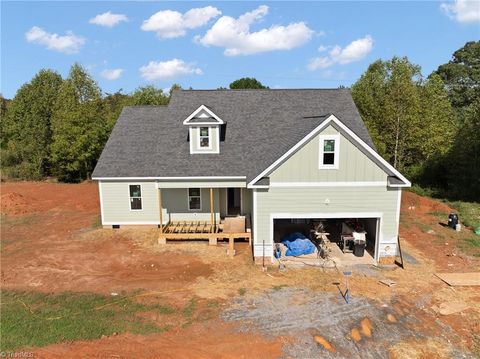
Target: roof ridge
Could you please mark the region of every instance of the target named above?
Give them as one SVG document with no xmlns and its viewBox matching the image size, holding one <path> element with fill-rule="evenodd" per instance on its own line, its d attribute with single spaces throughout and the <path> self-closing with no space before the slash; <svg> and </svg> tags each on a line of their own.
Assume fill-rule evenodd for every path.
<svg viewBox="0 0 480 359">
<path fill-rule="evenodd" d="M 257 91 L 263 91 L 267 92 L 272 91 L 349 91 L 349 88 L 277 88 L 275 89 L 181 89 L 175 91 L 188 92 L 236 92 Z"/>
</svg>

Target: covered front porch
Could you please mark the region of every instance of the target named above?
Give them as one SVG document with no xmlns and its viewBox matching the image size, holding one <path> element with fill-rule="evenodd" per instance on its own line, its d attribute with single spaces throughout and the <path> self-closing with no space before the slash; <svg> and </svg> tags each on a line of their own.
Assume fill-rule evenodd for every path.
<svg viewBox="0 0 480 359">
<path fill-rule="evenodd" d="M 216 245 L 218 240 L 228 240 L 229 244 L 229 248 L 228 252 L 231 257 L 235 254 L 235 239 L 246 239 L 251 246 L 252 235 L 250 211 L 244 209 L 243 203 L 238 200 L 246 189 L 240 188 L 201 188 L 192 187 L 186 188 L 188 196 L 189 215 L 183 216 L 173 212 L 169 209 L 169 204 L 165 202 L 165 196 L 163 192 L 171 190 L 171 188 L 164 189 L 159 186 L 158 191 L 158 198 L 160 219 L 158 244 L 166 244 L 168 240 L 208 240 L 210 245 Z M 195 205 L 200 202 L 198 209 L 199 213 L 191 210 L 191 204 Z M 238 208 L 234 215 L 230 212 L 232 208 Z M 199 219 L 189 219 L 198 214 Z M 208 194 L 208 201 L 205 200 L 206 189 Z M 240 194 L 235 194 L 235 199 L 231 194 L 237 192 Z M 208 203 L 208 213 L 205 204 Z M 198 194 L 199 199 L 193 198 Z"/>
</svg>

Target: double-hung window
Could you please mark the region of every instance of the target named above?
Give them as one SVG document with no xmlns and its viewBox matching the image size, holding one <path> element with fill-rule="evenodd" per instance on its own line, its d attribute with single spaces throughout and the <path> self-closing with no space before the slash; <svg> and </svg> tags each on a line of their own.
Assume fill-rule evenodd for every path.
<svg viewBox="0 0 480 359">
<path fill-rule="evenodd" d="M 210 131 L 209 127 L 200 127 L 199 130 L 199 143 L 201 148 L 210 148 Z"/>
<path fill-rule="evenodd" d="M 189 188 L 188 191 L 188 202 L 189 210 L 192 211 L 197 210 L 201 210 L 201 192 L 200 188 Z"/>
<path fill-rule="evenodd" d="M 320 140 L 319 163 L 319 169 L 338 169 L 339 165 L 339 153 L 340 135 L 319 135 Z"/>
<path fill-rule="evenodd" d="M 142 202 L 141 189 L 141 185 L 129 185 L 130 206 L 131 211 L 132 210 L 142 210 Z"/>
</svg>

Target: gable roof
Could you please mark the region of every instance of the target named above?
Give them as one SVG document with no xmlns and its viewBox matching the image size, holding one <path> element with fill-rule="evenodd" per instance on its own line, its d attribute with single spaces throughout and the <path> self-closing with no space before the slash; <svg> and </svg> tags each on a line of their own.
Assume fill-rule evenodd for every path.
<svg viewBox="0 0 480 359">
<path fill-rule="evenodd" d="M 368 146 L 374 148 L 371 139 L 355 105 L 348 89 L 303 89 L 299 90 L 188 90 L 174 91 L 168 106 L 140 106 L 124 108 L 101 155 L 93 174 L 93 178 L 144 177 L 156 178 L 169 177 L 239 176 L 245 176 L 248 183 L 260 174 L 316 128 L 332 114 L 337 118 Z M 183 124 L 184 120 L 203 105 L 225 122 L 225 140 L 220 142 L 220 154 L 189 154 L 188 131 Z"/>
<path fill-rule="evenodd" d="M 184 125 L 192 124 L 196 125 L 201 124 L 224 124 L 223 120 L 221 119 L 206 106 L 202 105 L 198 108 L 183 121 Z"/>
</svg>

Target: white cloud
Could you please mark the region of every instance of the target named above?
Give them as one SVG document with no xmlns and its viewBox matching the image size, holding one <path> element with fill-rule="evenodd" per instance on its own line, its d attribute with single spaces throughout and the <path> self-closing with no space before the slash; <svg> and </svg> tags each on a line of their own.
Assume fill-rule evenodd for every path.
<svg viewBox="0 0 480 359">
<path fill-rule="evenodd" d="M 172 60 L 161 62 L 150 61 L 147 65 L 143 66 L 139 69 L 141 76 L 145 79 L 149 81 L 161 80 L 165 81 L 167 80 L 171 80 L 177 77 L 181 76 L 194 74 L 199 75 L 204 74 L 200 68 L 196 68 L 193 64 L 188 64 L 182 60 L 176 59 L 172 59 Z"/>
<path fill-rule="evenodd" d="M 186 30 L 200 27 L 208 23 L 211 19 L 216 17 L 222 13 L 217 8 L 210 6 L 200 8 L 194 8 L 183 14 L 176 11 L 168 10 L 160 11 L 154 14 L 148 19 L 144 21 L 141 27 L 142 31 L 151 31 L 155 32 L 159 38 L 174 38 L 183 36 L 186 34 Z"/>
<path fill-rule="evenodd" d="M 101 76 L 108 80 L 116 80 L 120 78 L 124 71 L 124 70 L 120 68 L 118 69 L 107 69 L 103 70 L 100 74 Z"/>
<path fill-rule="evenodd" d="M 303 22 L 292 23 L 286 26 L 277 25 L 273 25 L 269 28 L 265 28 L 255 32 L 250 32 L 250 26 L 254 23 L 262 19 L 268 12 L 268 6 L 263 5 L 250 12 L 247 12 L 236 19 L 229 16 L 222 16 L 206 33 L 203 37 L 197 36 L 196 41 L 205 46 L 216 46 L 225 48 L 224 54 L 228 56 L 246 55 L 277 50 L 288 50 L 302 45 L 311 39 L 314 32 Z"/>
<path fill-rule="evenodd" d="M 371 36 L 368 35 L 363 38 L 353 41 L 345 47 L 343 48 L 337 45 L 330 50 L 327 56 L 312 58 L 308 65 L 308 69 L 313 71 L 319 69 L 323 69 L 331 66 L 337 63 L 342 64 L 346 64 L 361 60 L 370 53 L 373 47 L 373 40 Z M 319 51 L 325 51 L 327 48 L 323 46 L 319 47 Z"/>
<path fill-rule="evenodd" d="M 444 13 L 451 18 L 461 23 L 465 23 L 480 22 L 480 1 L 476 0 L 455 0 L 454 2 L 446 3 L 441 3 L 440 7 Z"/>
<path fill-rule="evenodd" d="M 45 31 L 40 27 L 34 26 L 25 34 L 27 42 L 43 45 L 48 49 L 69 54 L 77 53 L 84 44 L 86 40 L 82 37 L 74 35 L 74 33 L 69 31 L 64 35 L 59 35 L 55 33 L 49 33 Z"/>
<path fill-rule="evenodd" d="M 111 27 L 112 27 L 118 24 L 123 21 L 123 22 L 127 22 L 128 20 L 127 16 L 123 14 L 115 14 L 109 11 L 104 13 L 97 15 L 93 18 L 89 20 L 89 23 L 102 26 Z"/>
<path fill-rule="evenodd" d="M 318 50 L 319 52 L 323 52 L 329 49 L 328 48 L 327 46 L 320 45 L 322 46 L 319 46 Z"/>
</svg>

